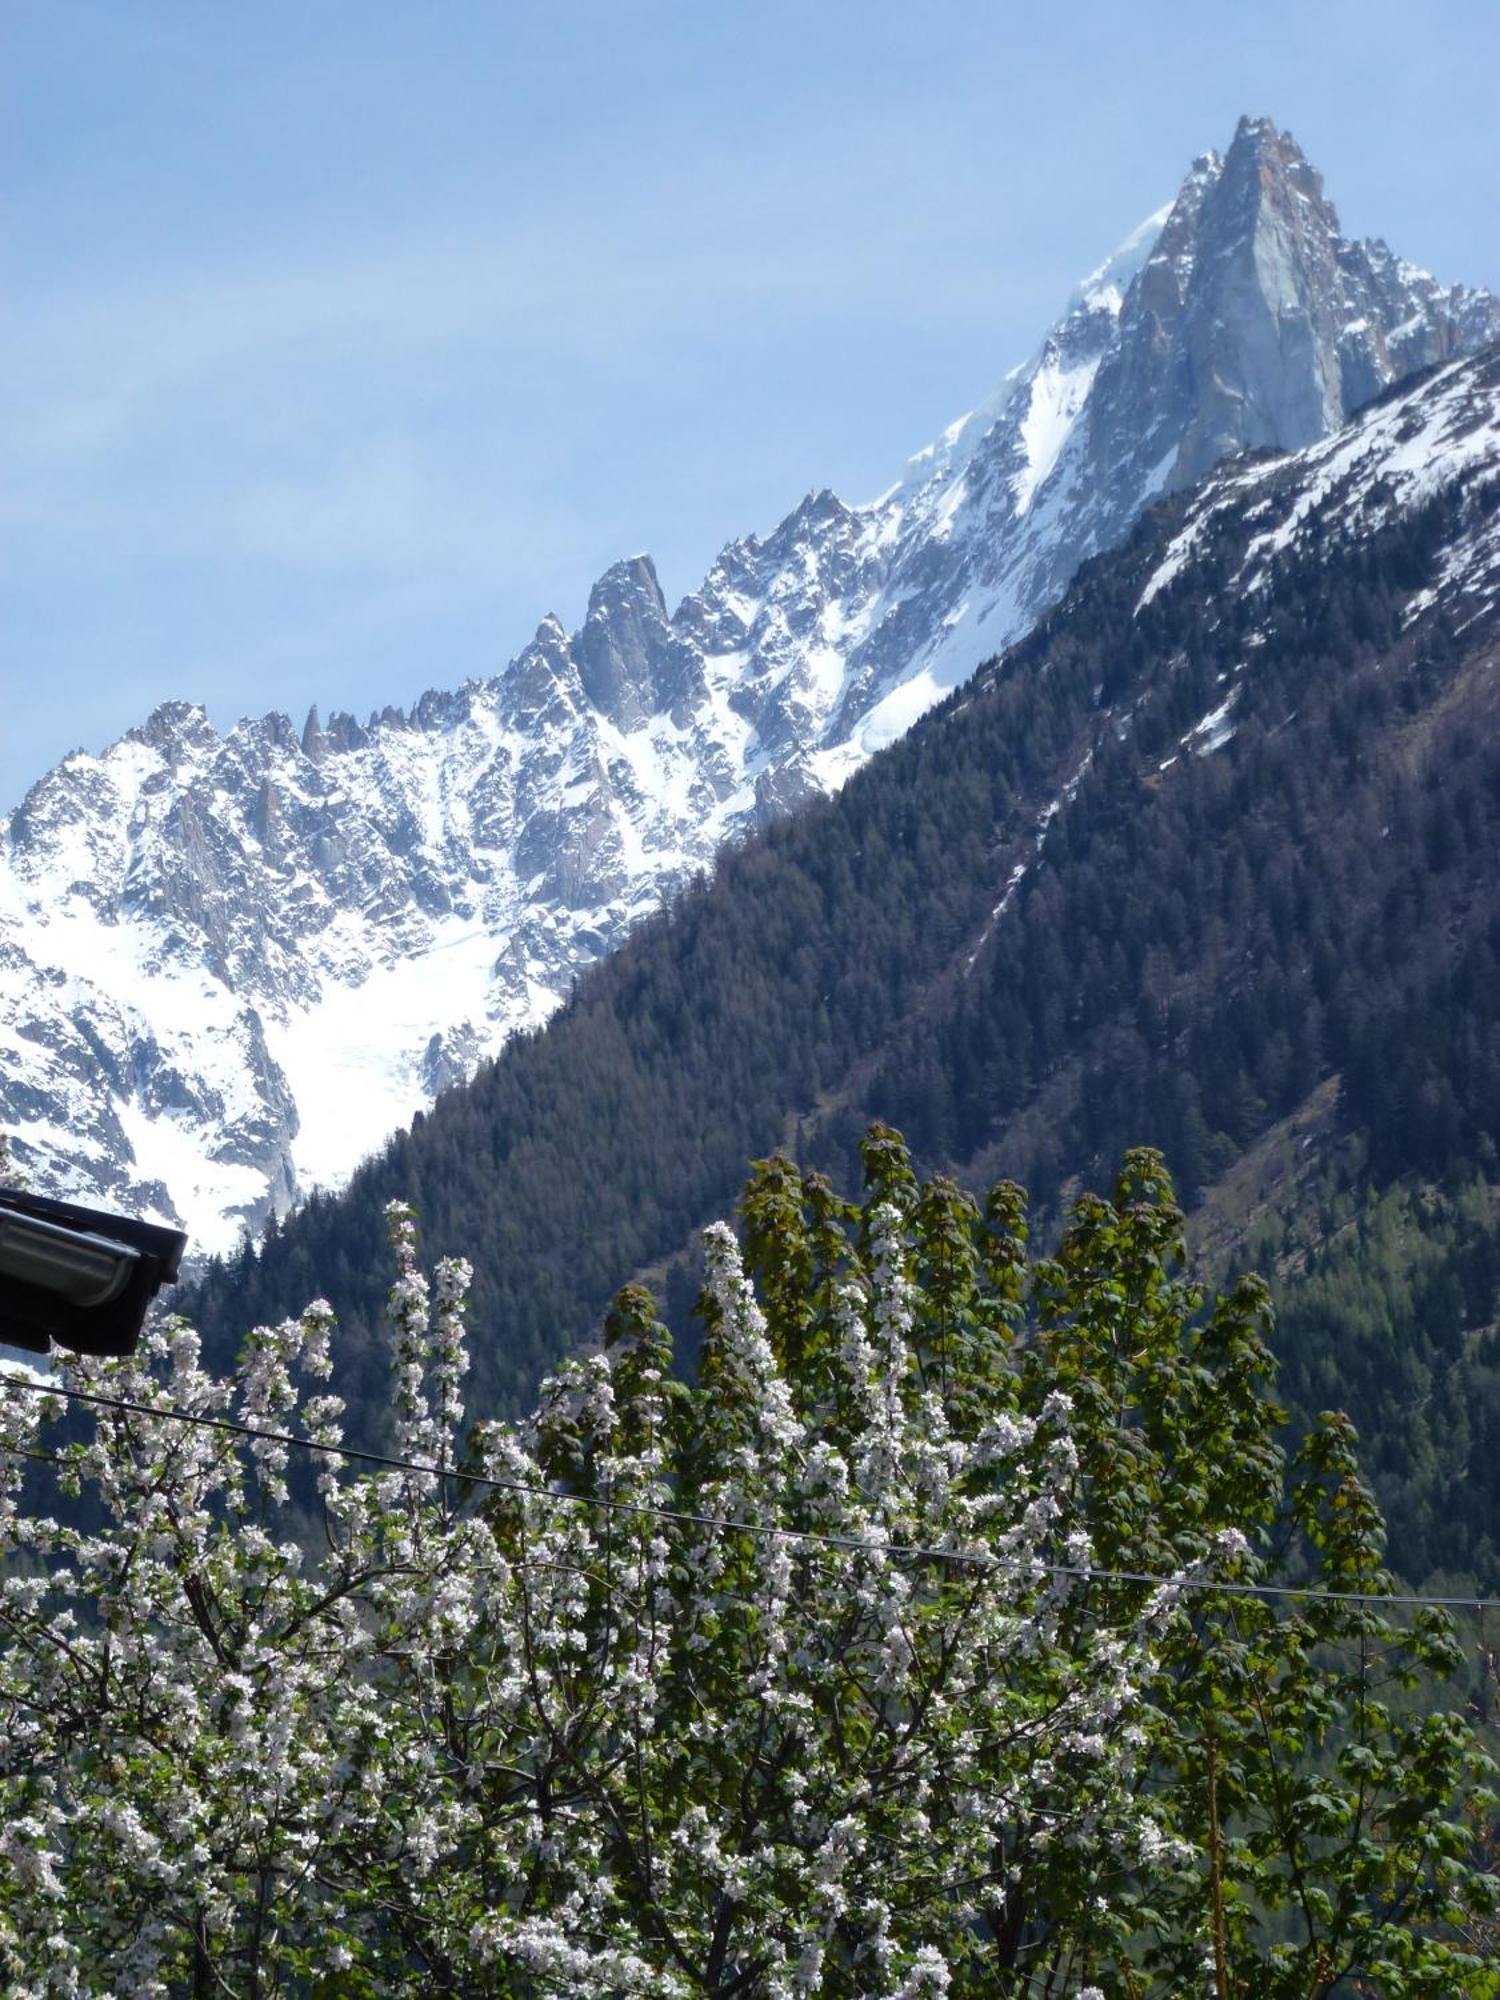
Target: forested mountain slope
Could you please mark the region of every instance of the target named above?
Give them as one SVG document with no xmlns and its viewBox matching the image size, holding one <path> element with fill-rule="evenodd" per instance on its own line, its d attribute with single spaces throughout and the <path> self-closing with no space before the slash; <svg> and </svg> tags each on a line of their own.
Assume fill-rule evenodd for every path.
<svg viewBox="0 0 1500 2000">
<path fill-rule="evenodd" d="M 1492 1172 L 1500 1098 L 1500 359 L 1494 348 L 1388 395 L 1337 436 L 1289 457 L 1242 460 L 1152 513 L 1122 550 L 1087 567 L 1057 612 L 843 789 L 748 842 L 589 975 L 546 1029 L 522 1038 L 359 1173 L 342 1199 L 316 1199 L 259 1250 L 216 1274 L 195 1303 L 201 1326 L 222 1347 L 250 1322 L 328 1293 L 353 1344 L 351 1385 L 376 1331 L 385 1272 L 380 1207 L 397 1194 L 417 1203 L 428 1248 L 474 1259 L 480 1406 L 524 1402 L 545 1362 L 586 1336 L 616 1285 L 668 1257 L 733 1200 L 744 1159 L 784 1143 L 842 1177 L 856 1136 L 877 1115 L 904 1128 L 923 1162 L 978 1181 L 1009 1170 L 1054 1203 L 1078 1177 L 1103 1178 L 1126 1145 L 1158 1143 L 1193 1202 L 1314 1100 L 1325 1108 L 1324 1199 L 1420 1178 L 1454 1187 Z M 1468 1286 L 1449 1345 L 1427 1354 L 1416 1400 L 1455 1372 L 1493 1409 L 1483 1254 L 1464 1250 Z M 1312 1352 L 1334 1320 L 1304 1311 L 1289 1386 L 1324 1402 L 1339 1358 Z M 1488 1559 L 1477 1528 L 1422 1551 L 1422 1561 Z M 1397 1424 L 1400 1411 L 1361 1391 L 1355 1415 Z"/>
</svg>

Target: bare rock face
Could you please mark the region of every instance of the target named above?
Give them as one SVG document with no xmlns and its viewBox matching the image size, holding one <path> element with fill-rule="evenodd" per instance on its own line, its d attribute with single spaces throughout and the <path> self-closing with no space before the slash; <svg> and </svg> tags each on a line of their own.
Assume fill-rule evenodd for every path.
<svg viewBox="0 0 1500 2000">
<path fill-rule="evenodd" d="M 1379 244 L 1345 241 L 1319 178 L 1287 133 L 1247 118 L 1227 150 L 1196 161 L 1177 196 L 1085 281 L 1029 362 L 910 463 L 890 491 L 864 507 L 815 491 L 769 534 L 730 542 L 698 588 L 670 612 L 649 556 L 616 563 L 597 583 L 578 633 L 549 617 L 501 675 L 368 718 L 267 716 L 218 735 L 200 708 L 173 702 L 102 754 L 69 756 L 11 814 L 0 850 L 0 1122 L 37 1184 L 187 1222 L 197 1251 L 231 1248 L 237 1231 L 317 1184 L 336 1184 L 410 1114 L 560 1002 L 579 971 L 711 861 L 720 845 L 841 780 L 1056 601 L 1081 561 L 1118 541 L 1152 499 L 1246 448 L 1296 449 L 1326 436 L 1393 380 L 1500 338 L 1500 302 L 1486 292 L 1444 287 Z"/>
</svg>

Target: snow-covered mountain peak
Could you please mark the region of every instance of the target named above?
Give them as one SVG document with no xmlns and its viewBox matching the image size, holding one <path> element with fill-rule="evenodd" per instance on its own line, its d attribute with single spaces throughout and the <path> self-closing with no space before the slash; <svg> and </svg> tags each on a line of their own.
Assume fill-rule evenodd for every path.
<svg viewBox="0 0 1500 2000">
<path fill-rule="evenodd" d="M 186 1221 L 199 1251 L 230 1247 L 240 1225 L 319 1183 L 334 1183 L 434 1093 L 558 1003 L 578 973 L 740 833 L 842 779 L 1057 600 L 1081 560 L 1116 543 L 1152 498 L 1248 446 L 1297 447 L 1327 436 L 1388 383 L 1500 337 L 1500 304 L 1486 292 L 1443 287 L 1377 243 L 1349 243 L 1301 150 L 1269 120 L 1244 120 L 1225 154 L 1202 155 L 1175 196 L 1084 280 L 1029 359 L 862 507 L 815 487 L 773 530 L 727 542 L 702 582 L 669 611 L 649 555 L 624 557 L 597 580 L 576 633 L 549 614 L 499 675 L 370 716 L 261 717 L 220 734 L 191 703 L 169 703 L 97 758 L 76 752 L 31 788 L 0 840 L 0 1119 L 38 1183 Z"/>
<path fill-rule="evenodd" d="M 1148 258 L 1173 207 L 1169 203 L 1148 216 L 1075 288 L 1064 316 L 1050 329 L 1029 361 L 1010 370 L 996 392 L 947 427 L 938 438 L 909 457 L 901 479 L 876 498 L 867 511 L 886 508 L 894 500 L 922 495 L 931 513 L 933 488 L 960 478 L 995 426 L 1023 407 L 1032 420 L 1037 445 L 1044 412 L 1070 408 L 1076 416 L 1078 400 L 1055 387 L 1062 376 L 1075 374 L 1103 351 L 1133 281 Z M 1065 427 L 1052 424 L 1042 450 L 1032 449 L 1018 485 L 1028 496 L 1054 464 Z"/>
<path fill-rule="evenodd" d="M 1174 206 L 1170 202 L 1152 213 L 1127 236 L 1111 255 L 1092 271 L 1076 288 L 1071 303 L 1091 311 L 1106 311 L 1117 316 L 1129 287 L 1151 254 Z M 1211 155 L 1213 160 L 1217 167 L 1217 155 Z"/>
</svg>

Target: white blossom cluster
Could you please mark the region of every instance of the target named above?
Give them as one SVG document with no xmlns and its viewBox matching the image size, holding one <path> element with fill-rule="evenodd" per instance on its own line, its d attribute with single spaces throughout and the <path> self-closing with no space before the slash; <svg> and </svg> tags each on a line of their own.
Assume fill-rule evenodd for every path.
<svg viewBox="0 0 1500 2000">
<path fill-rule="evenodd" d="M 399 1270 L 391 1301 L 393 1454 L 422 1469 L 378 1470 L 176 1421 L 180 1410 L 339 1446 L 328 1309 L 253 1334 L 232 1377 L 214 1378 L 180 1321 L 157 1326 L 133 1361 L 71 1364 L 61 1383 L 147 1407 L 67 1419 L 60 1399 L 0 1392 L 0 1984 L 14 1996 L 296 1991 L 359 1971 L 378 1993 L 701 1994 L 931 1996 L 973 1991 L 988 1940 L 1027 1921 L 1042 1897 L 1078 1912 L 1077 1973 L 1050 1991 L 1090 1992 L 1089 1915 L 1125 1871 L 1171 1858 L 1171 1836 L 1136 1794 L 1145 1705 L 1160 1637 L 1178 1611 L 1170 1587 L 1101 1623 L 1076 1578 L 1092 1549 L 1067 1396 L 961 1423 L 916 1364 L 914 1290 L 898 1210 L 873 1215 L 871 1256 L 839 1293 L 817 1376 L 784 1370 L 729 1228 L 707 1232 L 710 1333 L 693 1395 L 672 1381 L 666 1342 L 644 1312 L 550 1381 L 529 1424 L 463 1426 L 465 1266 L 440 1264 L 431 1290 L 416 1264 L 411 1216 L 391 1214 Z M 34 1451 L 58 1450 L 65 1502 L 50 1516 L 19 1503 Z"/>
</svg>

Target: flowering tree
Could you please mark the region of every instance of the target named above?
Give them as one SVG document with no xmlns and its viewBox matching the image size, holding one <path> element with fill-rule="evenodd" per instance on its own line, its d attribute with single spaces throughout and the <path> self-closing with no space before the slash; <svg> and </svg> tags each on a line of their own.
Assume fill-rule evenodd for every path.
<svg viewBox="0 0 1500 2000">
<path fill-rule="evenodd" d="M 1453 1665 L 1452 1638 L 1434 1621 L 1403 1636 L 1369 1604 L 1307 1601 L 1292 1616 L 1227 1588 L 1261 1578 L 1275 1546 L 1337 1590 L 1379 1593 L 1379 1527 L 1338 1421 L 1307 1441 L 1288 1486 L 1265 1393 L 1264 1292 L 1247 1283 L 1207 1314 L 1176 1270 L 1180 1219 L 1155 1156 L 1132 1155 L 1114 1200 L 1081 1203 L 1055 1260 L 1028 1260 L 1021 1193 L 1002 1185 L 983 1212 L 947 1182 L 918 1186 L 896 1135 L 874 1130 L 860 1207 L 778 1159 L 756 1169 L 737 1236 L 710 1229 L 698 1380 L 681 1384 L 647 1293 L 622 1293 L 598 1351 L 559 1370 L 527 1425 L 462 1427 L 464 1265 L 419 1274 L 411 1216 L 393 1211 L 393 1455 L 408 1464 L 365 1471 L 344 1462 L 326 1309 L 252 1336 L 232 1378 L 210 1377 L 187 1326 L 163 1321 L 132 1361 L 72 1364 L 60 1386 L 96 1398 L 50 1475 L 30 1462 L 63 1412 L 60 1398 L 0 1388 L 7 1572 L 0 1587 L 0 1967 L 16 1995 L 138 1993 L 829 1995 L 1480 1994 L 1488 1973 L 1472 1950 L 1496 1891 L 1468 1858 L 1482 1765 L 1455 1718 L 1393 1719 L 1382 1682 Z M 180 1421 L 181 1412 L 298 1437 L 321 1452 Z M 21 1487 L 52 1475 L 68 1499 L 54 1520 Z"/>
</svg>

